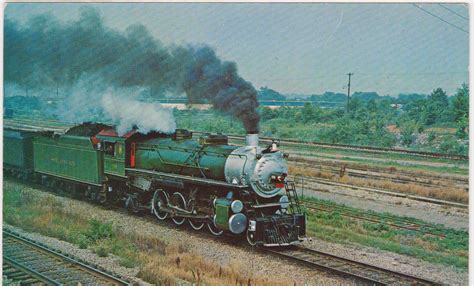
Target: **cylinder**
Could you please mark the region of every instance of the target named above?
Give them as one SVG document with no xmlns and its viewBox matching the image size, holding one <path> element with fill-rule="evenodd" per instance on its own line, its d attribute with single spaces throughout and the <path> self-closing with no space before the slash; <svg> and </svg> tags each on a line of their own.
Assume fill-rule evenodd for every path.
<svg viewBox="0 0 474 286">
<path fill-rule="evenodd" d="M 255 147 L 259 145 L 258 144 L 259 139 L 258 134 L 247 134 L 246 137 L 246 145 L 249 146 Z"/>
</svg>

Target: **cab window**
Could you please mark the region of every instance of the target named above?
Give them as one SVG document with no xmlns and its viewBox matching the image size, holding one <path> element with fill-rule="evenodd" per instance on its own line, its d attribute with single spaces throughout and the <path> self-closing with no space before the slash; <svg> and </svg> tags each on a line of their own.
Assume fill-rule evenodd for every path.
<svg viewBox="0 0 474 286">
<path fill-rule="evenodd" d="M 109 142 L 104 142 L 104 153 L 111 156 L 115 156 L 115 143 Z"/>
</svg>

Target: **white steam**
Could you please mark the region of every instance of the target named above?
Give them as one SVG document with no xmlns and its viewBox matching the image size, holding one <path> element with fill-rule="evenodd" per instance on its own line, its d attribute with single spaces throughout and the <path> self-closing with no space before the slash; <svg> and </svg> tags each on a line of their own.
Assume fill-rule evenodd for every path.
<svg viewBox="0 0 474 286">
<path fill-rule="evenodd" d="M 160 131 L 166 133 L 171 133 L 175 131 L 176 127 L 176 123 L 172 111 L 164 108 L 158 103 L 146 103 L 124 97 L 115 96 L 107 92 L 102 98 L 101 103 L 104 111 L 104 115 L 109 118 L 116 127 L 117 134 L 122 135 L 131 130 L 133 126 L 136 126 L 141 133 L 147 133 L 151 131 Z"/>
<path fill-rule="evenodd" d="M 54 113 L 58 118 L 64 122 L 78 124 L 85 122 L 98 122 L 115 125 L 118 133 L 122 135 L 131 130 L 135 125 L 138 129 L 138 131 L 145 134 L 151 131 L 156 131 L 166 133 L 171 133 L 175 131 L 176 125 L 172 110 L 165 108 L 156 102 L 146 102 L 140 101 L 137 97 L 144 91 L 143 88 L 122 88 L 118 89 L 105 87 L 101 82 L 92 78 L 85 78 L 75 85 L 67 92 L 70 95 L 54 109 Z"/>
</svg>

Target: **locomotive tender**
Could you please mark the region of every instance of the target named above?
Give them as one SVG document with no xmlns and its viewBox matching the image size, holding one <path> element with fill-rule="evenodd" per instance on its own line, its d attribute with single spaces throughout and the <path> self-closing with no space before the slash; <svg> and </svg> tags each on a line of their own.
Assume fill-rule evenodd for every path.
<svg viewBox="0 0 474 286">
<path fill-rule="evenodd" d="M 288 171 L 285 154 L 279 151 L 276 142 L 265 148 L 258 147 L 258 134 L 247 134 L 247 145 L 242 147 L 229 145 L 227 137 L 221 134 L 203 134 L 198 140 L 192 139 L 192 132 L 179 128 L 172 135 L 154 132 L 143 134 L 133 130 L 120 137 L 111 126 L 87 123 L 69 129 L 63 136 L 49 132 L 28 132 L 16 130 L 4 130 L 4 167 L 6 171 L 21 177 L 31 177 L 52 188 L 58 188 L 82 193 L 90 199 L 102 203 L 116 204 L 122 202 L 131 212 L 150 211 L 160 220 L 170 219 L 177 225 L 182 225 L 186 222 L 197 231 L 206 226 L 213 235 L 227 233 L 246 236 L 250 245 L 277 246 L 294 244 L 301 241 L 305 235 L 306 215 L 301 211 L 293 183 L 286 179 Z"/>
</svg>

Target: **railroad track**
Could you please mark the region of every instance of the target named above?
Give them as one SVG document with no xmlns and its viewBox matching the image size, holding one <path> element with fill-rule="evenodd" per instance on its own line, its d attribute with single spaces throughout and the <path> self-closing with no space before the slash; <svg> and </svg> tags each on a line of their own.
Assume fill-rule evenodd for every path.
<svg viewBox="0 0 474 286">
<path fill-rule="evenodd" d="M 79 261 L 66 256 L 26 238 L 20 236 L 4 229 L 3 232 L 3 277 L 9 281 L 22 285 L 130 285 L 129 283 L 117 277 Z"/>
<path fill-rule="evenodd" d="M 30 285 L 51 285 L 60 284 L 55 281 L 47 277 L 36 271 L 30 269 L 20 264 L 13 260 L 3 256 L 2 274 L 4 279 L 4 285 L 8 285 L 16 283 Z"/>
<path fill-rule="evenodd" d="M 407 149 L 384 148 L 378 147 L 362 146 L 342 144 L 336 144 L 317 142 L 306 141 L 290 139 L 280 139 L 268 137 L 260 137 L 260 142 L 270 143 L 275 140 L 281 144 L 292 145 L 306 145 L 324 147 L 338 149 L 360 150 L 375 153 L 391 153 L 406 154 L 421 157 L 442 158 L 459 161 L 466 161 L 470 158 L 466 155 L 456 154 L 447 154 L 430 152 L 406 150 Z M 45 121 L 41 121 L 26 119 L 5 119 L 4 123 L 14 124 L 16 120 L 18 126 L 22 121 L 28 124 L 38 125 L 38 122 L 42 122 L 47 124 L 51 124 L 56 121 L 51 120 Z M 246 140 L 244 135 L 228 134 L 228 139 L 241 140 Z M 202 134 L 207 132 L 197 131 L 191 131 L 196 134 Z M 64 123 L 64 125 L 56 129 L 62 129 L 61 127 L 69 125 L 70 124 Z M 45 128 L 47 126 L 40 126 Z"/>
<path fill-rule="evenodd" d="M 271 253 L 276 256 L 282 257 L 291 261 L 307 265 L 312 268 L 321 269 L 332 273 L 350 278 L 368 285 L 442 285 L 441 283 L 427 279 L 387 269 L 357 261 L 337 256 L 327 253 L 303 247 L 290 247 L 292 248 L 278 249 L 269 248 L 261 250 Z"/>
<path fill-rule="evenodd" d="M 466 209 L 470 206 L 467 204 L 454 202 L 415 195 L 389 190 L 378 189 L 369 187 L 359 186 L 335 182 L 330 180 L 320 178 L 316 178 L 303 176 L 303 185 L 301 188 L 301 180 L 297 178 L 297 174 L 290 179 L 295 181 L 296 186 L 299 190 L 303 192 L 307 190 L 312 191 L 320 191 L 321 189 L 314 187 L 313 184 L 318 184 L 330 186 L 339 187 L 370 192 L 402 198 L 406 198 L 414 200 L 437 204 L 442 205 Z"/>
<path fill-rule="evenodd" d="M 341 276 L 348 277 L 367 284 L 374 285 L 443 285 L 438 282 L 401 273 L 356 261 L 306 248 L 298 247 L 290 248 L 257 248 L 264 252 L 280 256 L 299 263 L 303 263 L 312 267 L 325 270 Z M 148 222 L 159 223 L 156 219 L 149 217 L 144 217 Z M 4 230 L 4 245 L 8 244 L 7 243 Z M 236 244 L 233 239 L 231 244 Z M 125 213 L 125 210 L 121 209 L 119 210 Z M 5 254 L 5 245 L 4 247 L 4 256 Z"/>
<path fill-rule="evenodd" d="M 33 123 L 29 124 L 14 122 L 5 120 L 4 123 L 4 128 L 16 129 L 35 132 L 36 131 L 51 131 L 59 133 L 65 133 L 65 131 L 69 128 L 67 127 L 61 127 L 49 126 L 41 125 Z"/>
<path fill-rule="evenodd" d="M 408 184 L 410 183 L 430 187 L 458 187 L 468 189 L 469 185 L 469 181 L 468 178 L 459 178 L 455 177 L 451 178 L 447 178 L 433 175 L 423 174 L 413 174 L 392 172 L 388 173 L 380 170 L 369 168 L 362 170 L 347 167 L 345 170 L 344 174 L 352 177 L 379 180 L 389 180 L 395 183 Z M 295 160 L 290 157 L 289 161 L 294 163 L 296 167 L 302 167 L 330 173 L 334 175 L 339 175 L 342 164 L 338 164 L 338 166 L 329 166 L 324 163 L 316 161 Z"/>
<path fill-rule="evenodd" d="M 304 206 L 308 209 L 314 211 L 321 211 L 330 213 L 335 212 L 339 213 L 342 216 L 357 220 L 380 224 L 382 223 L 393 228 L 414 231 L 433 236 L 443 239 L 446 236 L 432 225 L 416 222 L 410 219 L 399 218 L 382 214 L 353 209 L 337 205 L 330 205 L 320 202 L 302 200 Z"/>
<path fill-rule="evenodd" d="M 324 147 L 336 149 L 357 150 L 365 151 L 375 153 L 389 153 L 406 154 L 420 157 L 441 158 L 453 160 L 458 161 L 466 161 L 470 158 L 468 156 L 459 154 L 447 154 L 431 152 L 409 150 L 405 149 L 362 146 L 342 144 L 335 144 L 318 142 L 306 141 L 291 139 L 282 139 L 267 137 L 260 137 L 259 139 L 261 142 L 270 143 L 273 141 L 277 141 L 281 144 L 292 145 L 304 145 Z M 228 139 L 241 140 L 245 140 L 245 136 L 241 135 L 232 134 L 228 134 Z M 198 134 L 207 133 L 200 131 L 193 131 L 191 132 Z"/>
</svg>

